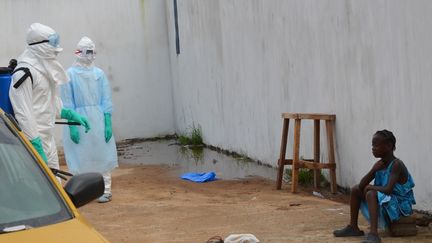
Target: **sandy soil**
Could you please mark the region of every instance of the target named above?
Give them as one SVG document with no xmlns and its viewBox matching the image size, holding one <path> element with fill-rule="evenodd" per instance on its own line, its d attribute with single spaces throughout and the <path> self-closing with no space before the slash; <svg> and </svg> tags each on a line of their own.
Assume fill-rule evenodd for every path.
<svg viewBox="0 0 432 243">
<path fill-rule="evenodd" d="M 91 203 L 79 209 L 83 214 L 110 242 L 204 242 L 212 236 L 219 235 L 224 238 L 230 234 L 237 233 L 252 233 L 263 242 L 359 242 L 360 238 L 351 238 L 339 239 L 332 237 L 332 231 L 336 228 L 346 225 L 349 217 L 349 210 L 348 205 L 338 202 L 311 196 L 307 189 L 298 194 L 291 194 L 285 184 L 285 190 L 279 191 L 275 190 L 274 182 L 258 178 L 254 178 L 237 181 L 227 181 L 221 180 L 203 184 L 198 184 L 178 179 L 171 168 L 164 166 L 142 166 L 138 167 L 122 166 L 113 173 L 113 201 L 105 204 Z M 430 228 L 423 228 L 418 237 L 400 238 L 391 238 L 382 233 L 384 242 L 432 242 L 432 232 Z M 361 226 L 366 229 L 368 224 L 361 220 Z M 345 197 L 337 196 L 335 200 L 342 201 Z"/>
</svg>

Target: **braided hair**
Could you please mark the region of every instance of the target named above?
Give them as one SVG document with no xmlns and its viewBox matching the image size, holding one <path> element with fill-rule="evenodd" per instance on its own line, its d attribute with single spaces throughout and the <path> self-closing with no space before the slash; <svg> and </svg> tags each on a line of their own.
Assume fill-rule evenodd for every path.
<svg viewBox="0 0 432 243">
<path fill-rule="evenodd" d="M 376 132 L 375 135 L 379 135 L 383 137 L 384 138 L 384 142 L 389 143 L 391 143 L 393 146 L 393 150 L 397 149 L 396 148 L 396 139 L 392 132 L 384 129 Z"/>
</svg>

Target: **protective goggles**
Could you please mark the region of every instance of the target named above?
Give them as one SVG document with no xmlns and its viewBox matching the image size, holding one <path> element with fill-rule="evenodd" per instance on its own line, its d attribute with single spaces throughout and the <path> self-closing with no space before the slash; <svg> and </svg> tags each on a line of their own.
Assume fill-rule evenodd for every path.
<svg viewBox="0 0 432 243">
<path fill-rule="evenodd" d="M 84 50 L 79 50 L 75 51 L 75 54 L 81 54 L 86 56 L 89 55 L 96 55 L 96 51 L 95 50 L 87 49 L 82 49 Z"/>
<path fill-rule="evenodd" d="M 38 42 L 31 43 L 28 45 L 33 45 L 45 43 L 49 43 L 50 45 L 54 47 L 58 47 L 60 42 L 60 38 L 58 34 L 57 33 L 53 33 L 55 34 L 50 35 L 47 40 L 43 40 Z"/>
</svg>

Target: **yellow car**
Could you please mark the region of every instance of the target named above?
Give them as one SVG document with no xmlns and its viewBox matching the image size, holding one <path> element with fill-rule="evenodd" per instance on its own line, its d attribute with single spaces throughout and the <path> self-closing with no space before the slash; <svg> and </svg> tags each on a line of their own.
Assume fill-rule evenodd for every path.
<svg viewBox="0 0 432 243">
<path fill-rule="evenodd" d="M 29 242 L 53 243 L 82 242 L 109 242 L 94 229 L 78 212 L 77 208 L 95 199 L 103 194 L 104 186 L 102 176 L 97 173 L 91 173 L 73 176 L 69 179 L 64 188 L 58 182 L 53 171 L 59 176 L 57 169 L 51 171 L 21 132 L 13 117 L 5 113 L 0 108 L 0 242 L 16 243 Z"/>
</svg>

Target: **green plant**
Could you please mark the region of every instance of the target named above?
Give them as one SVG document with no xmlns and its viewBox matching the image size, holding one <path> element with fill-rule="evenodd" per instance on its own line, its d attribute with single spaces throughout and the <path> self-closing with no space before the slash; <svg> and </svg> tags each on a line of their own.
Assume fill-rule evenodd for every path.
<svg viewBox="0 0 432 243">
<path fill-rule="evenodd" d="M 299 183 L 305 185 L 312 184 L 314 179 L 314 174 L 312 170 L 305 169 L 301 169 L 300 168 L 298 177 L 299 179 Z"/>
<path fill-rule="evenodd" d="M 179 143 L 182 145 L 186 145 L 190 144 L 190 138 L 185 135 L 180 135 L 178 138 Z"/>
<path fill-rule="evenodd" d="M 305 169 L 299 169 L 298 180 L 299 184 L 304 185 L 309 185 L 313 183 L 314 179 L 314 174 L 313 170 Z M 284 177 L 287 181 L 291 180 L 292 173 L 292 169 L 285 169 L 285 173 Z M 322 186 L 327 185 L 329 183 L 323 175 L 324 174 L 320 173 L 320 181 Z"/>
<path fill-rule="evenodd" d="M 193 145 L 202 145 L 203 143 L 201 127 L 200 126 L 196 127 L 193 124 L 191 134 L 190 143 Z"/>
<path fill-rule="evenodd" d="M 201 163 L 203 163 L 204 153 L 204 148 L 202 147 L 192 147 L 180 146 L 178 151 L 182 158 L 183 159 L 188 160 L 188 161 L 192 159 L 195 163 L 197 165 Z"/>
<path fill-rule="evenodd" d="M 193 145 L 197 146 L 198 145 L 202 145 L 203 143 L 201 127 L 199 126 L 192 125 L 188 130 L 190 130 L 190 132 L 189 131 L 184 134 L 180 135 L 178 138 L 179 143 L 184 146 L 185 145 Z"/>
<path fill-rule="evenodd" d="M 191 157 L 193 158 L 196 163 L 197 163 L 203 160 L 204 156 L 204 151 L 203 147 L 199 147 L 195 148 L 191 148 L 190 150 L 191 152 Z"/>
</svg>

